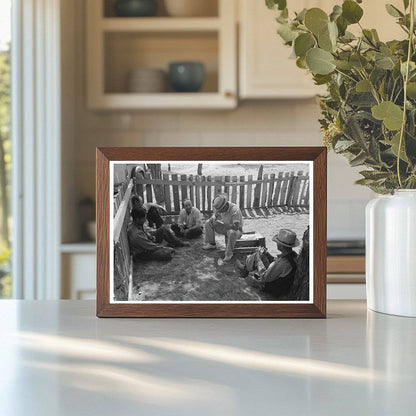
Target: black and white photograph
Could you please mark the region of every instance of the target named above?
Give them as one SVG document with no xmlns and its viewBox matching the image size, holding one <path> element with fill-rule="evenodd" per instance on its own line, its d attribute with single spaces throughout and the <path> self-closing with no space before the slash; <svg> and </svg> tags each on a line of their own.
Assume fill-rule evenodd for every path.
<svg viewBox="0 0 416 416">
<path fill-rule="evenodd" d="M 110 198 L 110 302 L 188 302 L 235 302 L 311 303 L 313 299 L 313 282 L 311 245 L 313 226 L 311 207 L 312 189 L 312 163 L 307 161 L 258 162 L 212 161 L 154 162 L 148 161 L 126 162 L 112 161 L 110 165 L 110 189 L 114 190 Z"/>
</svg>

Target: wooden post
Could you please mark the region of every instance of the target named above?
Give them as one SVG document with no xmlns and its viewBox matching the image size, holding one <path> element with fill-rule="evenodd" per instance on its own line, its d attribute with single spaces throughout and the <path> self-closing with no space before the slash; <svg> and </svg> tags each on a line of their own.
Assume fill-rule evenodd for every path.
<svg viewBox="0 0 416 416">
<path fill-rule="evenodd" d="M 253 206 L 256 208 L 258 208 L 260 204 L 261 185 L 260 183 L 259 183 L 255 185 L 254 197 L 254 201 Z M 260 165 L 257 177 L 257 180 L 262 180 L 263 174 L 263 165 Z"/>
<path fill-rule="evenodd" d="M 181 188 L 181 202 L 188 198 L 187 190 L 187 186 L 186 185 L 182 185 Z M 181 175 L 181 181 L 186 182 L 187 180 L 187 175 Z"/>
<path fill-rule="evenodd" d="M 295 183 L 293 191 L 292 204 L 295 208 L 296 210 L 300 204 L 300 197 L 299 193 L 300 189 L 301 181 L 300 177 L 303 175 L 303 171 L 298 171 L 297 176 L 295 179 Z"/>
<path fill-rule="evenodd" d="M 206 187 L 204 184 L 201 188 L 202 192 L 202 201 L 201 212 L 204 212 L 206 209 Z M 204 176 L 202 176 L 202 181 L 204 182 L 206 181 L 206 177 Z"/>
<path fill-rule="evenodd" d="M 267 201 L 267 207 L 271 207 L 272 205 L 273 192 L 275 183 L 274 181 L 271 181 L 269 184 L 268 196 Z M 270 177 L 270 179 L 274 180 L 275 178 L 275 174 L 271 174 Z"/>
<path fill-rule="evenodd" d="M 290 175 L 289 172 L 286 172 L 284 177 L 281 189 L 281 193 L 279 201 L 279 205 L 281 206 L 285 206 L 286 204 L 286 196 L 287 192 L 288 184 L 290 180 L 289 175 Z"/>
<path fill-rule="evenodd" d="M 214 197 L 217 195 L 222 193 L 222 186 L 223 178 L 219 176 L 218 176 L 214 178 L 215 183 L 216 181 L 214 193 Z"/>
<path fill-rule="evenodd" d="M 212 210 L 212 187 L 210 184 L 207 188 L 207 210 L 210 211 Z M 207 176 L 207 181 L 210 182 L 211 182 L 211 176 Z"/>
<path fill-rule="evenodd" d="M 159 163 L 155 164 L 149 164 L 148 166 L 151 172 L 151 178 L 154 179 L 161 179 L 162 177 L 161 169 L 161 165 L 162 164 Z M 153 185 L 153 187 L 155 198 L 157 204 L 163 204 L 164 202 L 163 193 L 163 189 L 162 185 Z"/>
<path fill-rule="evenodd" d="M 169 180 L 170 174 L 163 174 L 163 180 L 167 183 L 164 185 L 165 203 L 165 207 L 167 212 L 170 213 L 172 212 L 171 203 L 171 198 Z"/>
<path fill-rule="evenodd" d="M 273 199 L 273 206 L 275 207 L 279 205 L 279 198 L 281 190 L 281 187 L 283 179 L 283 172 L 279 172 L 278 174 L 278 178 L 276 182 L 274 194 Z"/>
<path fill-rule="evenodd" d="M 290 171 L 290 179 L 288 185 L 288 189 L 287 194 L 286 201 L 285 205 L 289 207 L 293 206 L 292 205 L 293 190 L 294 186 L 295 178 L 293 170 L 291 173 Z"/>
<path fill-rule="evenodd" d="M 146 201 L 148 202 L 152 202 L 152 187 L 150 183 L 148 183 L 145 185 L 146 193 Z M 145 173 L 145 181 L 151 179 L 150 174 L 151 173 Z"/>
<path fill-rule="evenodd" d="M 189 188 L 190 199 L 193 205 L 195 205 L 195 193 L 194 186 L 191 184 Z M 189 175 L 188 179 L 190 183 L 191 182 L 195 179 L 194 178 L 193 175 Z"/>
<path fill-rule="evenodd" d="M 195 203 L 197 208 L 201 210 L 201 205 L 200 190 L 200 186 L 197 184 L 200 180 L 199 176 L 196 176 L 195 179 L 196 184 L 195 187 L 196 201 Z"/>
<path fill-rule="evenodd" d="M 179 186 L 177 185 L 173 185 L 173 190 L 174 208 L 174 212 L 176 213 L 180 211 L 179 191 Z M 178 179 L 178 175 L 176 174 L 172 174 L 172 179 L 173 181 L 177 181 Z"/>
<path fill-rule="evenodd" d="M 240 192 L 239 205 L 240 209 L 246 208 L 245 207 L 245 203 L 244 199 L 245 192 L 245 188 L 244 184 L 242 185 L 240 185 Z M 245 181 L 245 176 L 240 176 L 240 182 L 244 183 Z"/>
<path fill-rule="evenodd" d="M 247 193 L 247 204 L 246 208 L 249 209 L 253 208 L 252 207 L 252 185 L 250 182 L 253 180 L 253 176 L 252 175 L 248 175 Z"/>
<path fill-rule="evenodd" d="M 232 185 L 231 194 L 231 202 L 236 203 L 237 199 L 237 187 L 236 185 Z M 238 180 L 237 176 L 232 176 L 231 180 L 233 181 L 231 182 L 237 182 Z"/>
<path fill-rule="evenodd" d="M 227 196 L 227 197 L 229 201 L 230 193 L 230 186 L 228 185 L 224 185 L 224 192 Z M 230 176 L 225 176 L 224 178 L 225 182 L 230 182 Z"/>
<path fill-rule="evenodd" d="M 262 186 L 262 190 L 260 206 L 263 207 L 267 206 L 266 205 L 267 197 L 267 191 L 268 183 L 266 182 L 268 178 L 268 174 L 265 174 L 263 178 Z"/>
</svg>

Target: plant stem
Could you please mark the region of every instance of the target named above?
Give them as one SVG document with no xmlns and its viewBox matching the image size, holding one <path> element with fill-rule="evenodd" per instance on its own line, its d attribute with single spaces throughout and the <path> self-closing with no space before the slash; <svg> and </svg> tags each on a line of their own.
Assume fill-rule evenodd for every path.
<svg viewBox="0 0 416 416">
<path fill-rule="evenodd" d="M 403 142 L 406 123 L 407 94 L 407 86 L 409 78 L 409 72 L 410 64 L 412 53 L 413 46 L 414 26 L 414 6 L 415 0 L 410 0 L 410 25 L 408 47 L 408 51 L 406 63 L 406 70 L 404 78 L 404 88 L 403 86 L 404 94 L 404 106 L 402 120 L 402 124 L 400 132 L 400 137 L 398 150 L 397 161 L 397 172 L 398 180 L 400 188 L 403 188 L 400 170 L 400 159 L 402 152 Z"/>
</svg>

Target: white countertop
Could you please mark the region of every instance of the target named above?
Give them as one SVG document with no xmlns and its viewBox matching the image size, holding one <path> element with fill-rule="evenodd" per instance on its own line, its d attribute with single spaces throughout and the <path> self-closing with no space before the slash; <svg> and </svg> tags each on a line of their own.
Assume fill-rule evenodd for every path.
<svg viewBox="0 0 416 416">
<path fill-rule="evenodd" d="M 87 301 L 58 301 L 54 302 L 0 301 L 0 369 L 0 415 L 4 416 L 129 415 L 271 415 L 390 415 L 414 415 L 416 410 L 416 319 L 395 317 L 367 311 L 363 301 L 330 301 L 328 320 L 204 319 L 95 319 L 95 303 Z"/>
</svg>

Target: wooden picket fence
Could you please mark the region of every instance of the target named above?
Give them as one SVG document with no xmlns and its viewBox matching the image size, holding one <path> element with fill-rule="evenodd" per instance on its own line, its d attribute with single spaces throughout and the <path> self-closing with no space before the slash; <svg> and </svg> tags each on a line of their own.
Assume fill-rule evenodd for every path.
<svg viewBox="0 0 416 416">
<path fill-rule="evenodd" d="M 187 175 L 170 174 L 164 173 L 162 179 L 152 179 L 147 172 L 144 178 L 136 181 L 136 191 L 146 202 L 154 202 L 164 205 L 168 214 L 177 214 L 181 208 L 181 201 L 189 197 L 195 206 L 203 212 L 212 212 L 212 201 L 216 194 L 226 194 L 230 201 L 237 204 L 242 209 L 247 210 L 263 208 L 277 208 L 281 211 L 307 211 L 309 207 L 309 190 L 310 182 L 308 173 L 300 172 L 292 172 L 281 172 L 277 174 L 264 174 L 261 179 L 253 179 L 253 175 L 243 176 L 219 176 L 213 177 L 209 176 Z"/>
<path fill-rule="evenodd" d="M 114 259 L 114 294 L 115 300 L 122 301 L 128 300 L 129 290 L 129 285 L 132 271 L 131 269 L 132 265 L 130 252 L 127 233 L 127 229 L 130 219 L 130 212 L 131 204 L 130 200 L 133 187 L 133 181 L 129 180 L 120 185 L 115 191 L 114 196 L 114 219 L 113 223 Z"/>
</svg>

